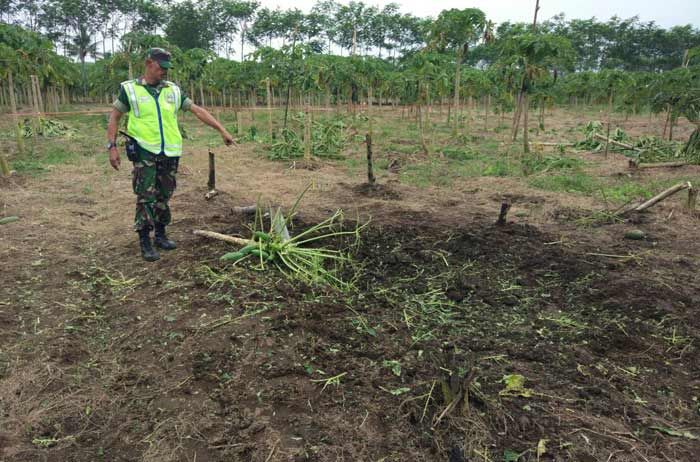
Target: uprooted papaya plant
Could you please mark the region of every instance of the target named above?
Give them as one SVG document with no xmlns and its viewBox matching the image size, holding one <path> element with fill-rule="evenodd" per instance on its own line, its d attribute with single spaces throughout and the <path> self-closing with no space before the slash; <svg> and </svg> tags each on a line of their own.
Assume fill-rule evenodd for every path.
<svg viewBox="0 0 700 462">
<path fill-rule="evenodd" d="M 296 212 L 302 193 L 286 219 L 280 209 L 270 212 L 270 223 L 266 231 L 264 223 L 265 214 L 261 206 L 257 205 L 255 223 L 250 239 L 240 239 L 235 242 L 243 246 L 240 250 L 224 254 L 219 260 L 236 264 L 248 259 L 263 269 L 268 265 L 274 265 L 288 277 L 300 279 L 307 282 L 329 284 L 342 289 L 348 289 L 353 283 L 344 280 L 338 275 L 340 268 L 352 266 L 352 259 L 349 250 L 335 249 L 316 245 L 322 241 L 350 238 L 353 244 L 359 243 L 360 232 L 367 224 L 355 225 L 350 229 L 343 229 L 343 212 L 339 209 L 328 218 L 294 236 L 290 236 L 288 229 Z"/>
</svg>

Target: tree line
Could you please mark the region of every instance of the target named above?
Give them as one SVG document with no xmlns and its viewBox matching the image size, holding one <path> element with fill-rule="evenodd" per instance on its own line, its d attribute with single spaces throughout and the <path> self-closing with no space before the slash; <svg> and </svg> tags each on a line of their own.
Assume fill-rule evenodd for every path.
<svg viewBox="0 0 700 462">
<path fill-rule="evenodd" d="M 304 44 L 317 53 L 348 55 L 368 55 L 397 59 L 427 46 L 437 18 L 422 18 L 401 12 L 397 4 L 391 3 L 381 9 L 356 0 L 343 5 L 332 0 L 318 0 L 308 13 L 295 9 L 274 9 L 263 7 L 255 0 L 210 0 L 182 2 L 131 0 L 0 0 L 0 22 L 19 25 L 31 31 L 40 33 L 53 42 L 55 53 L 76 58 L 81 62 L 88 58 L 108 57 L 119 49 L 125 34 L 147 32 L 166 37 L 167 41 L 183 50 L 199 48 L 229 59 L 246 60 L 258 48 L 265 46 L 279 48 L 292 43 Z M 656 72 L 681 67 L 684 51 L 700 45 L 700 30 L 688 25 L 664 29 L 653 21 L 645 22 L 636 17 L 624 19 L 614 17 L 606 21 L 592 19 L 568 19 L 562 13 L 538 25 L 538 30 L 567 38 L 577 54 L 575 66 L 577 71 L 608 69 Z M 529 24 L 504 22 L 496 27 L 493 35 L 500 40 L 527 31 Z M 482 46 L 474 50 L 468 64 L 489 63 L 495 60 L 493 47 Z"/>
<path fill-rule="evenodd" d="M 664 30 L 637 20 L 565 20 L 561 15 L 537 25 L 514 23 L 493 24 L 479 8 L 443 10 L 435 19 L 421 19 L 399 14 L 395 4 L 379 10 L 356 1 L 344 6 L 331 1 L 318 2 L 308 15 L 295 10 L 276 10 L 275 15 L 254 3 L 181 3 L 167 10 L 156 4 L 129 4 L 135 9 L 122 12 L 132 26 L 122 25 L 115 15 L 109 20 L 120 25 L 119 46 L 101 55 L 96 49 L 98 42 L 91 42 L 91 50 L 77 46 L 80 35 L 67 36 L 82 22 L 70 15 L 61 30 L 44 29 L 50 5 L 62 5 L 64 0 L 54 0 L 41 9 L 29 9 L 40 2 L 19 3 L 6 18 L 41 31 L 37 32 L 20 25 L 0 24 L 0 105 L 9 106 L 12 93 L 20 104 L 35 105 L 35 92 L 48 110 L 76 99 L 111 102 L 120 82 L 139 75 L 146 50 L 157 45 L 172 50 L 174 63 L 170 76 L 193 98 L 204 105 L 235 106 L 292 103 L 330 106 L 355 103 L 430 106 L 436 104 L 448 107 L 448 122 L 464 118 L 463 108 L 483 107 L 485 115 L 514 112 L 514 139 L 523 113 L 526 119 L 528 109 L 539 109 L 539 125 L 544 125 L 544 107 L 554 104 L 607 104 L 610 108 L 630 114 L 645 110 L 665 114 L 671 129 L 679 116 L 686 116 L 696 124 L 700 94 L 700 62 L 699 31 L 687 26 Z M 180 8 L 202 9 L 229 6 L 231 16 L 245 5 L 247 13 L 230 23 L 228 41 L 215 37 L 203 42 L 192 40 L 203 33 L 194 18 L 187 24 L 174 22 Z M 226 44 L 253 44 L 242 61 L 225 58 L 215 51 Z M 395 15 L 397 28 L 373 26 L 377 18 Z M 134 29 L 148 19 L 153 29 L 164 28 L 164 34 L 144 33 Z M 223 34 L 223 25 L 215 24 L 207 33 Z M 663 40 L 641 39 L 651 33 L 668 38 Z M 330 52 L 334 45 L 347 51 L 344 56 Z M 60 8 L 82 4 L 84 0 L 73 0 Z M 92 52 L 97 58 L 94 63 L 84 60 Z M 219 16 L 201 14 L 202 22 Z M 149 8 L 150 16 L 137 8 Z M 78 64 L 66 56 L 78 57 Z M 618 33 L 618 42 L 610 38 Z"/>
</svg>

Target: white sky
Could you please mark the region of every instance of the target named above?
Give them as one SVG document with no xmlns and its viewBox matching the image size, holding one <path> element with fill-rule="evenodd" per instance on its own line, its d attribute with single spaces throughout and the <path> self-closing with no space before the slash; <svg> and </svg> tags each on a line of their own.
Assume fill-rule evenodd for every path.
<svg viewBox="0 0 700 462">
<path fill-rule="evenodd" d="M 540 0 L 540 10 L 538 18 L 545 20 L 563 11 L 568 19 L 576 18 L 587 19 L 593 17 L 604 21 L 615 15 L 625 19 L 637 15 L 643 22 L 654 21 L 662 27 L 691 24 L 696 28 L 700 28 L 700 0 L 568 0 Z M 515 22 L 532 22 L 535 0 L 473 0 L 469 1 L 449 0 L 425 0 L 419 1 L 395 0 L 401 7 L 401 13 L 410 13 L 420 17 L 437 16 L 442 9 L 475 7 L 484 11 L 487 17 L 497 23 L 508 21 Z M 262 5 L 271 8 L 279 7 L 283 9 L 295 7 L 307 11 L 315 4 L 315 0 L 260 0 Z M 366 4 L 380 7 L 392 2 L 387 0 L 363 0 Z M 346 5 L 349 1 L 339 1 Z"/>
</svg>

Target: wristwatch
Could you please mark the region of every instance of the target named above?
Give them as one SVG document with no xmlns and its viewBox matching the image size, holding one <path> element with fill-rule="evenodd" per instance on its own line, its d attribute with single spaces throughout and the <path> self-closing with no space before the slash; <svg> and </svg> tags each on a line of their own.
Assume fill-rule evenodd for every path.
<svg viewBox="0 0 700 462">
<path fill-rule="evenodd" d="M 109 141 L 106 146 L 106 149 L 109 150 L 114 147 L 117 147 L 117 144 L 115 142 L 111 141 Z"/>
</svg>

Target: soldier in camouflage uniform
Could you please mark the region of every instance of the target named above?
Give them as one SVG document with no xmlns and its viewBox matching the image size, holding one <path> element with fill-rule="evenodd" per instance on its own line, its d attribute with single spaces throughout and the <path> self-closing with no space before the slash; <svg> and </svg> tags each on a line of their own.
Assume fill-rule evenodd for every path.
<svg viewBox="0 0 700 462">
<path fill-rule="evenodd" d="M 142 257 L 148 261 L 159 260 L 159 253 L 151 246 L 150 231 L 155 230 L 154 246 L 164 250 L 176 249 L 176 244 L 168 238 L 165 229 L 171 221 L 171 213 L 168 203 L 176 187 L 176 175 L 180 156 L 182 152 L 182 139 L 177 122 L 177 113 L 181 110 L 189 110 L 201 121 L 219 131 L 225 144 L 232 145 L 233 139 L 223 126 L 205 109 L 193 103 L 174 83 L 164 80 L 171 65 L 170 54 L 163 49 L 155 48 L 148 51 L 144 76 L 121 84 L 119 96 L 114 103 L 107 130 L 110 165 L 117 171 L 120 166 L 120 154 L 116 147 L 116 139 L 119 122 L 124 113 L 130 114 L 127 129 L 127 156 L 133 163 L 133 190 L 137 197 L 134 229 L 138 232 Z"/>
</svg>

